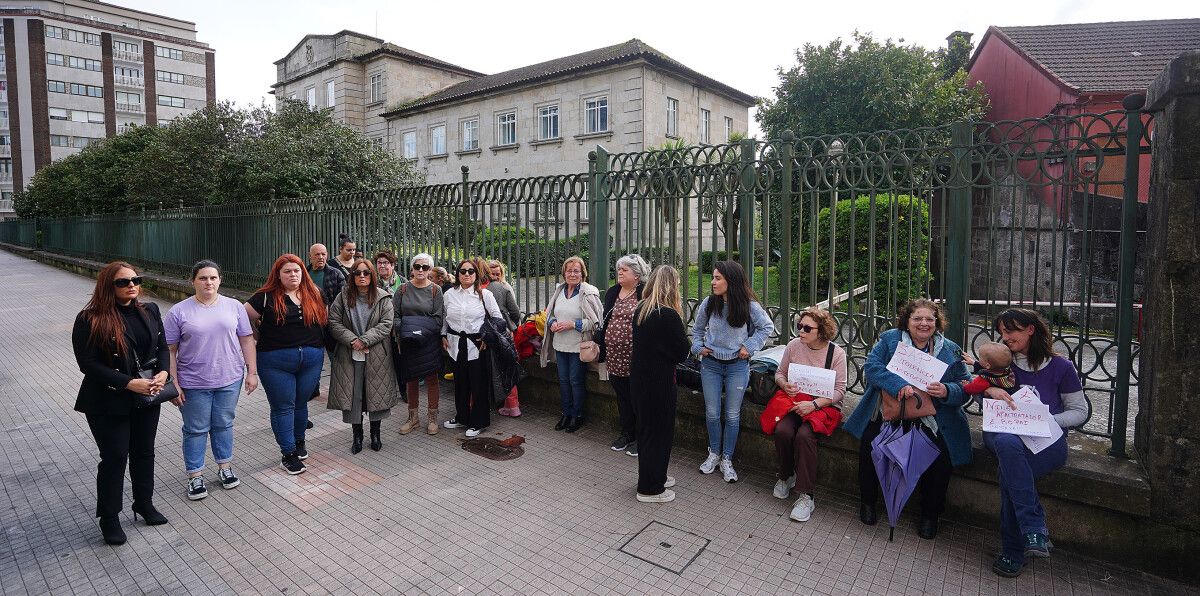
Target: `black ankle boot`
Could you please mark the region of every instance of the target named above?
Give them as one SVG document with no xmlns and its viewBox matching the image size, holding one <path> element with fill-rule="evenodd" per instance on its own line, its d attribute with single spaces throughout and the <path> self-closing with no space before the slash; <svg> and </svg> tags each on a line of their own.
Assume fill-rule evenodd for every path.
<svg viewBox="0 0 1200 596">
<path fill-rule="evenodd" d="M 370 421 L 370 448 L 374 451 L 380 451 L 382 447 L 380 432 L 381 421 Z"/>
<path fill-rule="evenodd" d="M 168 523 L 167 518 L 162 514 L 151 504 L 141 504 L 135 503 L 132 506 L 135 522 L 139 514 L 143 517 L 147 525 L 160 525 Z"/>
<path fill-rule="evenodd" d="M 351 453 L 354 454 L 361 452 L 363 445 L 363 429 L 361 424 L 352 424 L 352 430 L 353 436 L 352 440 Z"/>
<path fill-rule="evenodd" d="M 919 522 L 918 527 L 918 536 L 923 539 L 930 540 L 934 539 L 938 532 L 938 517 L 922 517 Z"/>
<path fill-rule="evenodd" d="M 876 524 L 878 519 L 876 509 L 874 504 L 860 503 L 860 509 L 859 514 L 861 522 L 866 525 L 872 526 Z"/>
<path fill-rule="evenodd" d="M 105 543 L 112 545 L 120 545 L 126 543 L 126 535 L 123 530 L 120 522 L 118 518 L 105 518 L 103 517 L 99 519 L 99 524 Z"/>
</svg>

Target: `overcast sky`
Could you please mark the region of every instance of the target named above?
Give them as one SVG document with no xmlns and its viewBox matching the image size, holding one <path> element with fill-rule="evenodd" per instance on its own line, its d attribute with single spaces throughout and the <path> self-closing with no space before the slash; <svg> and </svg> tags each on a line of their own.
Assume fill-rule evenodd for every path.
<svg viewBox="0 0 1200 596">
<path fill-rule="evenodd" d="M 281 58 L 307 34 L 328 34 L 347 29 L 378 37 L 395 44 L 480 72 L 494 73 L 637 38 L 694 69 L 752 95 L 771 96 L 778 79 L 775 69 L 795 65 L 795 50 L 807 43 L 824 44 L 838 37 L 848 39 L 855 30 L 933 48 L 944 46 L 946 36 L 957 29 L 972 32 L 976 44 L 990 25 L 1035 25 L 1105 21 L 1200 17 L 1195 1 L 1171 0 L 1137 3 L 1108 1 L 1008 0 L 997 2 L 903 2 L 891 1 L 755 2 L 721 1 L 666 2 L 613 0 L 557 2 L 493 1 L 265 0 L 107 0 L 117 4 L 196 22 L 199 38 L 216 49 L 217 96 L 243 105 L 274 101 L 268 92 L 275 81 L 274 61 Z M 752 134 L 758 128 L 751 117 Z"/>
</svg>

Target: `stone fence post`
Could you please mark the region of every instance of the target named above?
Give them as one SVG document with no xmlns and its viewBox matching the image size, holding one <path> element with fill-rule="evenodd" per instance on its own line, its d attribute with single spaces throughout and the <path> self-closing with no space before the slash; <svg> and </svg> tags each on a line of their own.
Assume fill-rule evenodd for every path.
<svg viewBox="0 0 1200 596">
<path fill-rule="evenodd" d="M 1139 409 L 1135 430 L 1136 451 L 1151 484 L 1151 517 L 1157 522 L 1191 531 L 1200 530 L 1200 318 L 1195 309 L 1200 290 L 1200 81 L 1200 51 L 1188 51 L 1173 59 L 1147 90 L 1146 111 L 1154 113 L 1151 185 L 1148 209 L 1148 275 L 1145 286 L 1146 324 L 1142 346 Z"/>
</svg>

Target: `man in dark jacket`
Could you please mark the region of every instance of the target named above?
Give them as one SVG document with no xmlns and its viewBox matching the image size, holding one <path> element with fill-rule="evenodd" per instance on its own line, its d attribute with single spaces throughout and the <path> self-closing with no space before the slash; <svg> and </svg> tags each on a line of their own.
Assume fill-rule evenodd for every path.
<svg viewBox="0 0 1200 596">
<path fill-rule="evenodd" d="M 327 247 L 319 243 L 311 246 L 309 252 L 309 273 L 320 292 L 325 303 L 328 307 L 343 289 L 346 279 L 341 270 L 329 264 Z"/>
</svg>

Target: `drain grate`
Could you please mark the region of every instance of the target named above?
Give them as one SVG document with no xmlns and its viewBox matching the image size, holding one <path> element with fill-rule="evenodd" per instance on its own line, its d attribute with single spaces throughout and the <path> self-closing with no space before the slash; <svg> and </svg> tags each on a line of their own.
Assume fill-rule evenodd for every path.
<svg viewBox="0 0 1200 596">
<path fill-rule="evenodd" d="M 524 454 L 524 450 L 520 445 L 524 442 L 524 438 L 517 436 L 502 441 L 491 437 L 482 437 L 464 440 L 462 444 L 462 449 L 491 460 L 504 461 L 518 458 Z"/>
<path fill-rule="evenodd" d="M 633 557 L 679 575 L 694 562 L 709 544 L 710 540 L 684 530 L 656 521 L 652 521 L 620 547 L 620 551 Z"/>
</svg>

